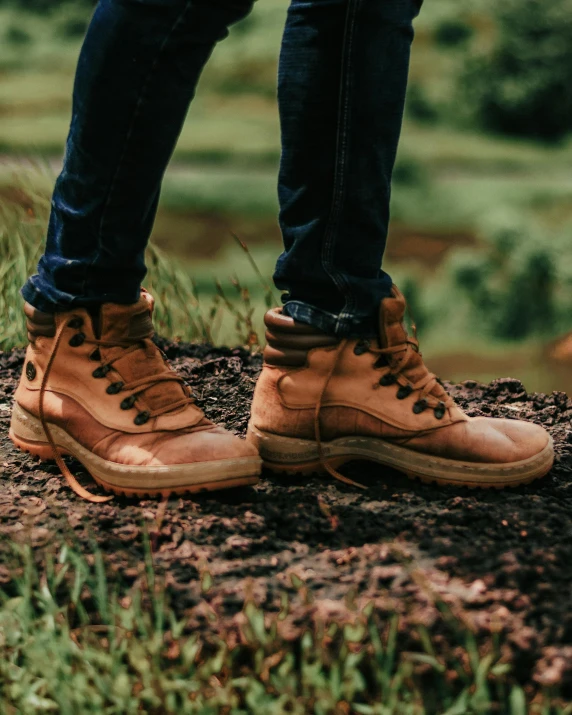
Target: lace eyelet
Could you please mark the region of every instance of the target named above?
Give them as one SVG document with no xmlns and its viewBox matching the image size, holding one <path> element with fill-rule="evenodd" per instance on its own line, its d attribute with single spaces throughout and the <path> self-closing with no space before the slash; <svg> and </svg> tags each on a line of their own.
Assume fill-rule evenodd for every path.
<svg viewBox="0 0 572 715">
<path fill-rule="evenodd" d="M 110 366 L 106 365 L 102 365 L 94 370 L 91 376 L 97 379 L 105 377 L 111 369 Z"/>
<path fill-rule="evenodd" d="M 71 347 L 77 347 L 81 346 L 84 342 L 86 338 L 85 334 L 83 332 L 79 332 L 71 337 L 68 343 Z"/>
<path fill-rule="evenodd" d="M 397 399 L 401 400 L 405 399 L 413 392 L 412 388 L 408 385 L 405 386 L 400 386 L 400 387 L 397 393 Z"/>
<path fill-rule="evenodd" d="M 365 340 L 361 340 L 356 343 L 354 350 L 354 354 L 358 356 L 365 354 L 369 349 L 370 345 L 369 341 Z"/>
<path fill-rule="evenodd" d="M 106 392 L 111 395 L 117 394 L 122 390 L 124 383 L 120 381 L 111 384 L 108 386 Z"/>
<path fill-rule="evenodd" d="M 31 361 L 26 362 L 25 370 L 26 376 L 29 381 L 33 381 L 36 377 L 37 373 L 36 369 L 34 365 Z"/>
<path fill-rule="evenodd" d="M 444 402 L 440 401 L 438 406 L 434 409 L 434 414 L 436 418 L 440 420 L 444 417 L 446 410 L 446 406 Z"/>
<path fill-rule="evenodd" d="M 136 396 L 132 395 L 132 396 L 126 398 L 121 402 L 120 407 L 123 410 L 128 410 L 132 408 L 133 407 L 136 400 Z"/>
<path fill-rule="evenodd" d="M 379 383 L 382 386 L 389 386 L 394 384 L 396 380 L 395 376 L 392 373 L 388 373 L 386 374 L 380 378 Z"/>
<path fill-rule="evenodd" d="M 75 329 L 81 328 L 84 324 L 84 320 L 80 317 L 73 317 L 67 324 L 68 327 Z"/>
<path fill-rule="evenodd" d="M 423 399 L 416 402 L 413 407 L 413 412 L 416 414 L 420 414 L 427 408 L 428 404 L 426 399 Z"/>
<path fill-rule="evenodd" d="M 138 413 L 134 420 L 134 424 L 138 426 L 144 425 L 149 419 L 150 417 L 150 413 L 146 411 L 140 413 Z"/>
</svg>

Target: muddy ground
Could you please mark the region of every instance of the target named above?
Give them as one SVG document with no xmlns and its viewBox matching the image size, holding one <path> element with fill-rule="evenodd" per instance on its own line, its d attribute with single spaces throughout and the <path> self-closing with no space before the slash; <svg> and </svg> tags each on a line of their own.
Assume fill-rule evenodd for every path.
<svg viewBox="0 0 572 715">
<path fill-rule="evenodd" d="M 324 616 L 343 618 L 346 611 L 373 600 L 378 613 L 402 612 L 401 629 L 404 647 L 414 647 L 414 624 L 426 623 L 438 644 L 447 640 L 437 603 L 444 602 L 485 641 L 492 630 L 498 631 L 506 659 L 512 661 L 517 679 L 524 684 L 559 684 L 568 699 L 572 694 L 572 402 L 562 393 L 529 395 L 518 380 L 500 379 L 487 386 L 469 382 L 449 388 L 456 399 L 470 414 L 532 419 L 553 433 L 558 459 L 550 476 L 530 486 L 502 492 L 433 487 L 410 481 L 392 471 L 357 463 L 345 467 L 349 476 L 368 485 L 364 492 L 324 479 L 279 479 L 265 473 L 259 486 L 188 499 L 174 498 L 165 505 L 149 500 L 139 502 L 117 498 L 103 506 L 84 503 L 71 493 L 54 465 L 42 463 L 17 451 L 7 438 L 11 400 L 22 365 L 23 351 L 0 354 L 0 587 L 10 593 L 16 571 L 11 541 L 33 543 L 37 559 L 64 539 L 76 538 L 90 552 L 93 536 L 106 555 L 110 578 L 121 592 L 135 585 L 143 572 L 142 524 L 146 522 L 152 534 L 156 569 L 164 575 L 172 603 L 193 629 L 223 629 L 237 618 L 247 593 L 268 611 L 278 611 L 282 592 L 288 591 L 294 615 L 288 622 L 294 636 L 309 620 Z M 246 430 L 250 397 L 262 362 L 245 351 L 161 343 L 177 370 L 187 379 L 208 416 L 240 434 Z M 200 578 L 208 570 L 214 583 L 205 598 L 201 593 Z M 72 468 L 90 488 L 95 487 L 76 462 Z M 208 613 L 220 615 L 215 624 Z"/>
</svg>

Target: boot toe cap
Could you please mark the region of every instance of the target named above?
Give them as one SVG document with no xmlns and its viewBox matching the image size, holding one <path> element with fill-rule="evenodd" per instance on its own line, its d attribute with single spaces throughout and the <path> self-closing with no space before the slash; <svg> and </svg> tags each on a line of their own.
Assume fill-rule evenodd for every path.
<svg viewBox="0 0 572 715">
<path fill-rule="evenodd" d="M 520 461 L 532 458 L 542 452 L 548 444 L 550 439 L 549 435 L 544 428 L 536 424 L 519 420 L 502 419 L 490 420 L 490 427 L 497 432 L 499 443 L 499 461 Z M 500 459 L 504 454 L 505 460 Z"/>
<path fill-rule="evenodd" d="M 467 463 L 496 464 L 510 464 L 534 458 L 546 449 L 550 440 L 549 434 L 541 427 L 535 424 L 518 420 L 478 417 L 466 420 L 416 438 L 409 442 L 410 448 L 439 457 Z"/>
<path fill-rule="evenodd" d="M 163 432 L 138 435 L 112 435 L 98 444 L 94 451 L 100 457 L 122 464 L 145 466 L 186 465 L 231 460 L 251 459 L 259 457 L 256 447 L 242 438 L 220 427 L 214 427 L 198 431 L 186 430 L 175 433 Z"/>
<path fill-rule="evenodd" d="M 163 449 L 157 450 L 155 454 L 156 459 L 165 463 L 178 464 L 219 461 L 259 457 L 257 449 L 247 441 L 220 427 L 215 427 L 212 429 L 179 436 L 165 444 Z"/>
<path fill-rule="evenodd" d="M 465 446 L 466 450 L 465 461 L 506 464 L 522 461 L 533 458 L 542 452 L 547 446 L 550 440 L 549 434 L 541 427 L 533 423 L 517 420 L 479 417 L 467 422 Z"/>
</svg>

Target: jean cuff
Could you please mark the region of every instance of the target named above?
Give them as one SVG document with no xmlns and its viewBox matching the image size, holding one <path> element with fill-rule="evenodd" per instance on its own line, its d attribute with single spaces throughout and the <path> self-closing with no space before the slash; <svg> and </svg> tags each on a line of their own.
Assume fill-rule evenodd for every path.
<svg viewBox="0 0 572 715">
<path fill-rule="evenodd" d="M 335 314 L 309 304 L 298 301 L 287 301 L 283 307 L 283 313 L 299 322 L 308 324 L 327 334 L 334 335 L 341 338 L 355 338 L 372 337 L 377 334 L 377 320 L 375 315 L 356 317 L 345 314 Z"/>
<path fill-rule="evenodd" d="M 33 275 L 25 283 L 20 292 L 25 301 L 41 312 L 51 313 L 66 312 L 82 307 L 88 308 L 106 303 L 114 303 L 125 305 L 136 303 L 138 298 L 126 298 L 125 293 L 103 293 L 93 298 L 89 298 L 76 294 L 63 292 L 52 288 L 51 284 L 46 284 L 40 275 Z M 137 297 L 139 294 L 140 288 L 138 284 L 137 289 Z"/>
<path fill-rule="evenodd" d="M 69 308 L 65 308 L 49 300 L 36 288 L 31 280 L 28 280 L 22 288 L 20 293 L 24 300 L 40 312 L 49 313 L 54 313 L 69 310 Z"/>
</svg>

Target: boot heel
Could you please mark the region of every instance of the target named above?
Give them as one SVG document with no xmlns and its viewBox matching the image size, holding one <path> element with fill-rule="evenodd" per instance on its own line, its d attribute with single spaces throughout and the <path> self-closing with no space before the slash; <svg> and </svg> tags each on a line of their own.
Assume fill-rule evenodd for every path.
<svg viewBox="0 0 572 715">
<path fill-rule="evenodd" d="M 248 428 L 246 439 L 257 448 L 262 459 L 265 467 L 277 473 L 310 474 L 322 472 L 323 468 L 320 462 L 318 448 L 314 441 L 284 437 L 262 431 L 251 424 Z"/>
<path fill-rule="evenodd" d="M 324 464 L 320 459 L 318 447 L 315 441 L 284 437 L 263 431 L 250 424 L 245 438 L 258 449 L 264 467 L 279 475 L 300 475 L 305 476 L 328 473 Z M 325 456 L 328 466 L 334 469 L 338 469 L 346 463 L 351 460 L 351 456 L 343 453 L 334 453 L 329 444 L 325 448 Z"/>
<path fill-rule="evenodd" d="M 54 460 L 54 454 L 40 421 L 17 404 L 16 402 L 13 408 L 9 436 L 11 440 L 19 449 L 43 460 Z M 64 455 L 68 453 L 60 448 L 60 454 Z"/>
<path fill-rule="evenodd" d="M 53 451 L 49 443 L 34 443 L 23 440 L 16 436 L 10 428 L 9 437 L 16 447 L 22 451 L 30 454 L 35 457 L 39 458 L 43 461 L 48 461 L 54 459 Z"/>
</svg>

